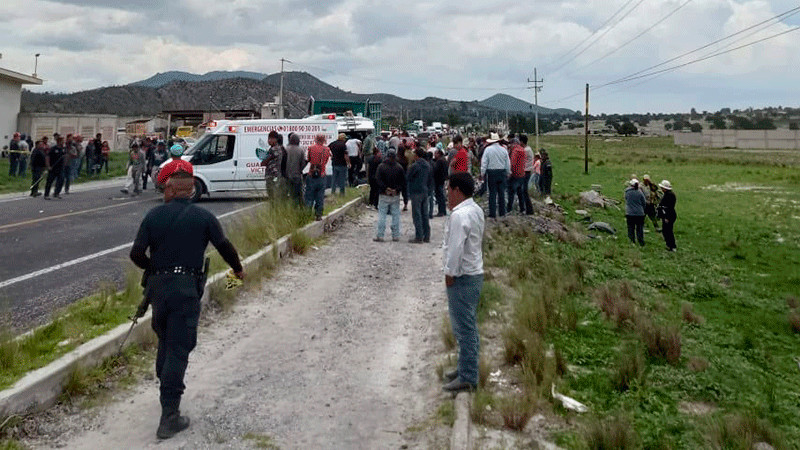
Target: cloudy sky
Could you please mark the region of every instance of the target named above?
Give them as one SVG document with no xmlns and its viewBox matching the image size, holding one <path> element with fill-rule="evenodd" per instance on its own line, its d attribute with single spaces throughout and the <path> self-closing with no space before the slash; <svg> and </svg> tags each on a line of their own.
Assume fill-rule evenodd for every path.
<svg viewBox="0 0 800 450">
<path fill-rule="evenodd" d="M 133 82 L 170 69 L 199 73 L 215 70 L 244 70 L 272 73 L 280 70 L 280 57 L 293 61 L 285 69 L 307 71 L 329 83 L 354 92 L 388 92 L 408 98 L 438 97 L 466 100 L 483 99 L 499 91 L 532 101 L 533 91 L 525 88 L 535 66 L 544 80 L 540 105 L 582 109 L 584 83 L 600 86 L 658 64 L 797 7 L 793 13 L 653 70 L 663 69 L 758 40 L 800 26 L 800 2 L 793 0 L 492 0 L 383 1 L 371 0 L 225 0 L 127 0 L 3 0 L 3 19 L 0 23 L 0 67 L 27 73 L 33 72 L 34 53 L 40 53 L 38 73 L 46 82 L 33 90 L 68 92 Z M 785 105 L 800 108 L 800 30 L 658 76 L 598 88 L 592 95 L 592 112 L 663 112 Z"/>
</svg>

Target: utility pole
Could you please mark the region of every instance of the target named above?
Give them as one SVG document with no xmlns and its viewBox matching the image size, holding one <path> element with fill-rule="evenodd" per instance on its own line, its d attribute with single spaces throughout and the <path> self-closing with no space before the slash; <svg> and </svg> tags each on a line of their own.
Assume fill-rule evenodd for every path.
<svg viewBox="0 0 800 450">
<path fill-rule="evenodd" d="M 585 94 L 585 174 L 589 175 L 588 174 L 588 162 L 589 140 L 589 85 L 590 84 L 586 83 Z"/>
<path fill-rule="evenodd" d="M 529 87 L 528 89 L 533 89 L 535 98 L 535 139 L 536 151 L 539 152 L 539 119 L 538 114 L 539 110 L 538 103 L 538 92 L 542 89 L 543 79 L 537 79 L 537 68 L 534 68 L 534 78 L 532 81 L 529 77 L 528 82 L 533 83 L 533 87 Z"/>
<path fill-rule="evenodd" d="M 285 119 L 284 96 L 284 63 L 287 62 L 291 63 L 291 61 L 286 60 L 283 58 L 281 58 L 281 73 L 280 82 L 279 105 L 279 119 Z"/>
</svg>

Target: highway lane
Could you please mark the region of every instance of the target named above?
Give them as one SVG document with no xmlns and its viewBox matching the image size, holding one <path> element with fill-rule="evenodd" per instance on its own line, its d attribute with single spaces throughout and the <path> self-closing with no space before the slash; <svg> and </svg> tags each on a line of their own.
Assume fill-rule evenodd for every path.
<svg viewBox="0 0 800 450">
<path fill-rule="evenodd" d="M 121 194 L 118 186 L 100 188 L 66 195 L 62 200 L 27 199 L 16 201 L 0 202 L 0 315 L 0 324 L 22 330 L 47 322 L 54 311 L 96 291 L 101 282 L 122 283 L 130 245 L 141 221 L 148 211 L 162 202 L 161 196 L 153 191 L 146 191 L 138 197 L 129 197 Z M 254 196 L 237 194 L 226 196 L 220 194 L 211 199 L 204 199 L 200 205 L 220 217 L 224 227 L 229 221 L 230 213 L 256 205 Z"/>
</svg>

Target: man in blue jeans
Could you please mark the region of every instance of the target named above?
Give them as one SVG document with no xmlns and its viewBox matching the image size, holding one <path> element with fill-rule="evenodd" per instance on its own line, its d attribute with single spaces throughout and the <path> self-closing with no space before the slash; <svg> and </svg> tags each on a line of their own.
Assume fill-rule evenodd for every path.
<svg viewBox="0 0 800 450">
<path fill-rule="evenodd" d="M 488 217 L 493 218 L 497 217 L 497 209 L 499 206 L 499 216 L 505 216 L 506 212 L 505 193 L 507 189 L 508 178 L 511 172 L 511 165 L 508 151 L 499 143 L 501 139 L 497 133 L 491 133 L 490 138 L 485 141 L 490 145 L 484 151 L 481 161 L 481 176 L 488 187 L 489 199 L 489 212 Z"/>
<path fill-rule="evenodd" d="M 454 173 L 449 178 L 448 203 L 452 211 L 445 224 L 443 246 L 443 266 L 451 324 L 459 348 L 458 365 L 456 370 L 445 375 L 449 382 L 442 387 L 446 392 L 457 392 L 476 389 L 479 381 L 479 339 L 476 314 L 483 282 L 482 241 L 484 229 L 484 216 L 482 208 L 476 204 L 472 198 L 474 190 L 474 181 L 469 173 Z"/>
<path fill-rule="evenodd" d="M 329 144 L 332 166 L 333 183 L 331 189 L 332 195 L 338 187 L 341 195 L 344 195 L 347 179 L 348 169 L 350 166 L 350 159 L 347 153 L 346 142 L 346 134 L 340 133 L 337 140 Z"/>
<path fill-rule="evenodd" d="M 379 166 L 376 173 L 376 182 L 379 194 L 378 207 L 379 214 L 374 241 L 379 242 L 383 242 L 387 213 L 392 214 L 392 221 L 391 228 L 393 241 L 398 241 L 400 234 L 400 201 L 401 195 L 406 193 L 406 183 L 405 172 L 403 168 L 397 161 L 397 149 L 390 147 L 387 151 L 387 157 Z"/>
<path fill-rule="evenodd" d="M 306 179 L 305 201 L 308 208 L 314 208 L 315 217 L 317 221 L 321 220 L 324 210 L 325 184 L 325 168 L 330 157 L 330 151 L 328 147 L 324 145 L 326 138 L 324 134 L 318 134 L 315 138 L 315 145 L 310 146 L 307 151 L 307 158 L 309 165 L 309 170 Z"/>
</svg>

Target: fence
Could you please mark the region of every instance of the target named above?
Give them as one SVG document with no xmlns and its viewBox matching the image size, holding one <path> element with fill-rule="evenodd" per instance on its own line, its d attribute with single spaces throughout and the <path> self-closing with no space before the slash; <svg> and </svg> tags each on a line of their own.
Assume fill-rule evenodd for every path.
<svg viewBox="0 0 800 450">
<path fill-rule="evenodd" d="M 800 130 L 785 130 L 705 130 L 701 133 L 687 133 L 677 132 L 673 134 L 675 145 L 698 146 L 717 148 L 766 149 L 800 150 Z"/>
</svg>

